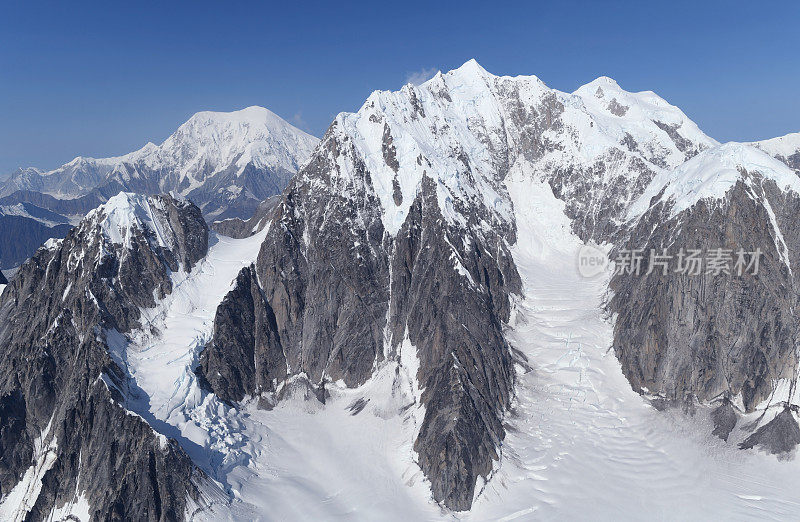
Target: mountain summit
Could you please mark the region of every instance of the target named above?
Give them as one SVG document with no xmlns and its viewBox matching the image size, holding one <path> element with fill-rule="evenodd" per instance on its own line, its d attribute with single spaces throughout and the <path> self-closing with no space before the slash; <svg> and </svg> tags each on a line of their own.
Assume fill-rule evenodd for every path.
<svg viewBox="0 0 800 522">
<path fill-rule="evenodd" d="M 121 156 L 97 159 L 79 156 L 59 168 L 46 172 L 29 169 L 16 171 L 0 190 L 0 196 L 8 197 L 19 191 L 32 191 L 63 199 L 75 199 L 99 192 L 105 194 L 115 193 L 121 190 L 142 193 L 174 192 L 192 199 L 208 217 L 248 217 L 262 200 L 281 191 L 292 175 L 309 156 L 318 139 L 292 126 L 267 109 L 260 107 L 250 107 L 229 113 L 208 111 L 195 114 L 160 145 L 149 143 L 137 151 Z"/>
</svg>

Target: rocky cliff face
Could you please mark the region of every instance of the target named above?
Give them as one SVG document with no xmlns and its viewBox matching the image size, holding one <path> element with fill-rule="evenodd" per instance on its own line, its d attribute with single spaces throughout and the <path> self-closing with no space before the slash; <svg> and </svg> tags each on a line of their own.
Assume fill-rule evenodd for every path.
<svg viewBox="0 0 800 522">
<path fill-rule="evenodd" d="M 791 395 L 774 396 L 780 382 L 795 382 L 798 363 L 798 320 L 795 314 L 798 296 L 793 268 L 797 267 L 800 241 L 794 215 L 800 208 L 800 182 L 791 170 L 764 154 L 743 145 L 731 144 L 710 150 L 663 179 L 656 179 L 635 207 L 626 241 L 614 253 L 617 259 L 629 251 L 641 248 L 643 257 L 639 276 L 628 269 L 616 274 L 611 283 L 610 310 L 618 315 L 615 325 L 614 347 L 624 372 L 635 390 L 678 404 L 724 400 L 714 417 L 720 437 L 726 438 L 737 421 L 731 403 L 747 414 L 763 403 L 778 405 L 792 400 Z M 680 250 L 688 255 L 692 249 L 700 252 L 701 269 L 680 272 Z M 744 266 L 738 266 L 740 249 L 747 253 L 761 250 L 757 272 L 747 268 L 753 256 L 746 253 Z M 665 249 L 675 257 L 667 268 L 650 256 L 651 249 L 661 256 Z M 724 270 L 714 267 L 713 258 L 725 259 Z M 715 256 L 716 249 L 724 249 L 724 256 Z"/>
<path fill-rule="evenodd" d="M 0 298 L 0 400 L 2 427 L 0 434 L 0 489 L 3 499 L 0 510 L 5 520 L 49 520 L 54 510 L 69 505 L 103 519 L 182 520 L 188 499 L 202 503 L 197 485 L 205 480 L 178 444 L 156 433 L 144 420 L 126 410 L 127 380 L 125 365 L 116 349 L 124 335 L 139 323 L 139 309 L 153 305 L 155 299 L 171 291 L 170 270 L 189 269 L 207 252 L 207 228 L 197 207 L 163 196 L 148 198 L 123 193 L 91 213 L 61 241 L 52 241 L 22 267 Z"/>
<path fill-rule="evenodd" d="M 245 395 L 261 395 L 268 392 L 274 392 L 287 375 L 287 365 L 277 326 L 275 315 L 265 298 L 256 278 L 255 270 L 253 266 L 242 269 L 238 276 L 233 289 L 218 307 L 214 321 L 213 341 L 204 349 L 196 372 L 200 379 L 201 385 L 214 391 L 224 401 L 230 404 L 244 399 Z"/>
</svg>

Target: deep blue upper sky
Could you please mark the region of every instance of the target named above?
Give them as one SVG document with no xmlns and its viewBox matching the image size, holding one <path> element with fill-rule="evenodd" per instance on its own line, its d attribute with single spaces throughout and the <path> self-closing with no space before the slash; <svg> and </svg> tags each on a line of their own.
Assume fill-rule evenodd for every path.
<svg viewBox="0 0 800 522">
<path fill-rule="evenodd" d="M 264 105 L 298 126 L 320 137 L 337 112 L 356 110 L 373 89 L 397 89 L 411 77 L 438 69 L 449 70 L 473 57 L 494 74 L 535 74 L 550 86 L 569 92 L 600 75 L 612 76 L 628 91 L 653 90 L 682 109 L 706 132 L 720 141 L 762 139 L 800 130 L 800 3 L 742 2 L 640 2 L 536 2 L 464 1 L 447 6 L 407 0 L 402 2 L 322 3 L 282 1 L 276 4 L 139 2 L 117 5 L 113 2 L 81 3 L 3 2 L 0 18 L 0 174 L 24 164 L 50 169 L 78 155 L 102 157 L 134 151 L 148 141 L 159 143 L 192 114 L 201 110 L 232 110 L 252 105 Z"/>
</svg>

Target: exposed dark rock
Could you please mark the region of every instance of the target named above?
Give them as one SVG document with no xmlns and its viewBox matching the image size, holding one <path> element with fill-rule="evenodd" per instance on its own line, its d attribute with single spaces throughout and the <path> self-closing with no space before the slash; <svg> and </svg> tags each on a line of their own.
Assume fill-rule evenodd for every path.
<svg viewBox="0 0 800 522">
<path fill-rule="evenodd" d="M 399 169 L 399 163 L 397 159 L 395 146 L 393 144 L 393 140 L 390 127 L 385 122 L 383 133 L 382 151 L 384 160 L 389 167 L 396 173 Z"/>
<path fill-rule="evenodd" d="M 259 395 L 264 392 L 273 392 L 287 375 L 286 361 L 277 331 L 275 317 L 256 280 L 253 266 L 242 269 L 238 276 L 235 285 L 217 309 L 214 324 L 213 340 L 203 351 L 196 371 L 204 387 L 212 390 L 224 401 L 230 403 L 241 401 L 246 394 Z"/>
<path fill-rule="evenodd" d="M 678 126 L 665 123 L 658 121 L 653 121 L 660 128 L 665 131 L 675 144 L 678 149 L 685 154 L 687 160 L 701 152 L 691 141 L 681 135 L 678 131 Z"/>
<path fill-rule="evenodd" d="M 407 334 L 421 362 L 417 379 L 424 390 L 422 400 L 427 410 L 415 446 L 420 458 L 420 465 L 432 483 L 434 498 L 455 510 L 470 509 L 478 476 L 488 477 L 494 461 L 498 459 L 497 447 L 504 436 L 502 417 L 510 402 L 513 383 L 513 364 L 511 352 L 502 334 L 502 327 L 510 312 L 509 293 L 520 291 L 520 280 L 509 254 L 502 246 L 501 234 L 513 237 L 513 231 L 497 230 L 498 236 L 483 239 L 473 232 L 468 242 L 473 248 L 454 249 L 448 245 L 463 245 L 459 231 L 448 228 L 437 204 L 432 180 L 425 179 L 422 191 L 397 237 L 392 263 L 392 298 L 390 311 L 392 339 L 397 347 Z M 453 266 L 453 256 L 464 267 L 463 273 Z M 496 245 L 498 249 L 487 253 L 484 245 Z"/>
<path fill-rule="evenodd" d="M 233 218 L 217 221 L 211 224 L 211 228 L 218 233 L 230 237 L 240 239 L 249 237 L 261 231 L 266 226 L 270 219 L 271 214 L 280 201 L 280 196 L 272 196 L 261 202 L 251 217 L 246 220 L 239 218 Z"/>
<path fill-rule="evenodd" d="M 760 428 L 740 444 L 741 449 L 751 449 L 757 446 L 760 449 L 768 453 L 776 455 L 786 454 L 793 451 L 800 442 L 800 427 L 791 408 L 786 407 L 772 420 Z"/>
<path fill-rule="evenodd" d="M 366 406 L 371 399 L 362 397 L 353 402 L 348 408 L 352 415 L 356 415 L 362 411 Z"/>
<path fill-rule="evenodd" d="M 727 441 L 730 434 L 737 424 L 738 416 L 731 402 L 726 398 L 711 414 L 711 418 L 714 425 L 714 429 L 712 435 L 716 436 L 725 441 Z"/>
<path fill-rule="evenodd" d="M 783 160 L 786 164 L 800 173 L 800 149 L 798 151 L 791 155 L 787 157 Z"/>
<path fill-rule="evenodd" d="M 201 208 L 204 216 L 222 221 L 233 218 L 246 219 L 256 213 L 261 202 L 267 199 L 280 194 L 286 186 L 294 173 L 283 169 L 267 169 L 259 168 L 251 163 L 247 165 L 241 174 L 237 174 L 238 170 L 236 165 L 231 165 L 228 170 L 216 175 L 212 180 L 190 192 L 187 197 Z M 230 187 L 236 187 L 236 191 L 230 192 Z"/>
<path fill-rule="evenodd" d="M 791 168 L 800 176 L 800 133 L 796 133 L 780 137 L 752 143 L 756 147 L 771 155 Z"/>
<path fill-rule="evenodd" d="M 296 179 L 279 208 L 258 258 L 257 271 L 266 296 L 274 311 L 282 344 L 286 349 L 287 362 L 292 373 L 306 372 L 311 382 L 319 383 L 324 375 L 335 381 L 341 379 L 349 386 L 360 385 L 368 379 L 376 362 L 383 359 L 383 336 L 389 291 L 388 261 L 382 246 L 384 232 L 377 201 L 364 194 L 370 207 L 360 209 L 353 200 L 344 198 L 332 179 L 323 190 L 310 191 L 300 177 Z M 330 176 L 320 157 L 312 160 L 304 172 L 320 179 Z"/>
<path fill-rule="evenodd" d="M 24 469 L 32 463 L 33 453 L 32 443 L 26 430 L 26 420 L 27 414 L 24 396 L 17 390 L 13 390 L 0 398 L 0 498 L 4 497 L 20 477 L 18 471 Z"/>
<path fill-rule="evenodd" d="M 613 114 L 620 117 L 625 115 L 628 111 L 629 107 L 623 105 L 618 102 L 616 98 L 612 98 L 608 105 L 608 110 Z"/>
</svg>

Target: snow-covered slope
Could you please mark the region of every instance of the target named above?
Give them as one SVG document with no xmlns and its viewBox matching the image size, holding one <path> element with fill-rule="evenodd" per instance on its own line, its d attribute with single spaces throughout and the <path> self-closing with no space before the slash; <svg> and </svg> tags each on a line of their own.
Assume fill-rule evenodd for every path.
<svg viewBox="0 0 800 522">
<path fill-rule="evenodd" d="M 756 142 L 750 144 L 777 158 L 788 165 L 800 174 L 800 132 Z"/>
<path fill-rule="evenodd" d="M 108 202 L 89 213 L 86 218 L 88 224 L 83 226 L 99 228 L 105 240 L 129 248 L 131 243 L 131 237 L 138 232 L 142 232 L 159 247 L 171 249 L 176 243 L 174 232 L 167 224 L 163 215 L 166 206 L 162 200 L 152 199 L 139 194 L 121 192 L 116 196 L 110 198 Z"/>
<path fill-rule="evenodd" d="M 774 138 L 751 143 L 753 145 L 772 155 L 779 155 L 787 157 L 792 155 L 800 150 L 800 132 L 797 132 Z"/>
<path fill-rule="evenodd" d="M 261 199 L 280 192 L 288 180 L 306 160 L 318 142 L 316 138 L 292 126 L 267 109 L 260 107 L 250 107 L 229 113 L 208 111 L 195 114 L 160 145 L 149 143 L 139 150 L 122 156 L 98 159 L 79 157 L 56 169 L 48 172 L 27 169 L 18 171 L 3 185 L 0 195 L 7 196 L 18 190 L 28 190 L 65 198 L 75 198 L 108 186 L 143 193 L 173 192 L 196 199 L 206 214 L 219 215 L 236 203 L 252 200 L 248 205 L 254 207 Z M 252 209 L 247 207 L 235 213 L 247 218 Z"/>
<path fill-rule="evenodd" d="M 673 216 L 693 206 L 701 199 L 720 199 L 740 180 L 751 183 L 744 173 L 760 173 L 765 179 L 774 181 L 780 189 L 788 189 L 800 194 L 800 178 L 784 163 L 750 145 L 732 142 L 721 145 L 705 151 L 671 171 L 665 171 L 654 178 L 642 194 L 629 210 L 628 218 L 636 218 L 659 201 L 671 201 Z M 652 199 L 660 194 L 658 201 Z"/>
</svg>

